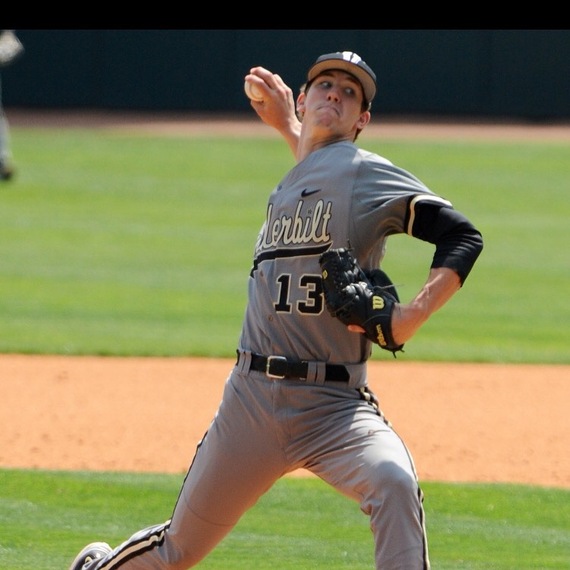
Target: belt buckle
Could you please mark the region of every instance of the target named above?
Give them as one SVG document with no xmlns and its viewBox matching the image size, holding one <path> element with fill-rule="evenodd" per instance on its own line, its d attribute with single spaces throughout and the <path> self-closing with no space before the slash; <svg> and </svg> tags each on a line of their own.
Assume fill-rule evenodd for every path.
<svg viewBox="0 0 570 570">
<path fill-rule="evenodd" d="M 267 377 L 275 379 L 281 379 L 285 378 L 287 372 L 288 366 L 288 362 L 286 357 L 280 356 L 267 356 L 266 368 L 265 373 Z"/>
</svg>

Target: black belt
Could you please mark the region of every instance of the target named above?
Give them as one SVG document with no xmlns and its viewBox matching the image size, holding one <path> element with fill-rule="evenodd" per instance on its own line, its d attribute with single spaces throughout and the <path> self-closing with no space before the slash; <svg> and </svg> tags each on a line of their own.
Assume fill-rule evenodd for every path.
<svg viewBox="0 0 570 570">
<path fill-rule="evenodd" d="M 291 361 L 284 357 L 280 356 L 264 356 L 252 353 L 251 358 L 250 370 L 264 372 L 268 377 L 278 379 L 305 379 L 308 377 L 309 365 L 309 361 Z M 350 375 L 345 366 L 341 365 L 326 364 L 325 381 L 349 382 Z"/>
</svg>

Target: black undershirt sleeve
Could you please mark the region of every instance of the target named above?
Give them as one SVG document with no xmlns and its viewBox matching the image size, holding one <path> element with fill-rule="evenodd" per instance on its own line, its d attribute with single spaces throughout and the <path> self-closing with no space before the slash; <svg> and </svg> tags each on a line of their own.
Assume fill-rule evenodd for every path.
<svg viewBox="0 0 570 570">
<path fill-rule="evenodd" d="M 451 207 L 436 203 L 425 201 L 414 204 L 414 219 L 411 231 L 413 236 L 427 242 L 434 244 L 436 248 L 431 266 L 433 268 L 446 267 L 454 270 L 458 273 L 462 286 L 483 248 L 482 235 L 465 216 Z"/>
</svg>

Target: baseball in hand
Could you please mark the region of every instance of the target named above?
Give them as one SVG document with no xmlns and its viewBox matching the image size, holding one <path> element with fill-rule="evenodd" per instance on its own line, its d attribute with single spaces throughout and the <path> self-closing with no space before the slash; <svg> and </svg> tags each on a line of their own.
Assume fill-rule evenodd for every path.
<svg viewBox="0 0 570 570">
<path fill-rule="evenodd" d="M 246 80 L 244 84 L 244 88 L 245 92 L 249 99 L 253 100 L 258 102 L 263 101 L 263 94 L 258 86 L 254 83 L 249 82 Z"/>
</svg>

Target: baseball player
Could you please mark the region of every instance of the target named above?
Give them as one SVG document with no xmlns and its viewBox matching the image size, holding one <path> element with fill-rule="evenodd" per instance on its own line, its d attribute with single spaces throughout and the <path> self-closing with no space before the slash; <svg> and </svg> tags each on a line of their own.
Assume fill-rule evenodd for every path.
<svg viewBox="0 0 570 570">
<path fill-rule="evenodd" d="M 380 410 L 377 399 L 368 387 L 366 363 L 374 345 L 356 324 L 347 326 L 326 311 L 319 258 L 328 249 L 349 246 L 365 271 L 380 267 L 388 235 L 403 233 L 435 244 L 433 259 L 426 261 L 427 282 L 409 303 L 397 303 L 393 317 L 393 336 L 400 345 L 409 340 L 423 323 L 460 289 L 482 249 L 482 237 L 475 227 L 446 200 L 429 190 L 419 179 L 381 156 L 362 150 L 354 143 L 358 134 L 370 122 L 370 105 L 376 93 L 376 76 L 369 66 L 354 52 L 338 52 L 321 55 L 309 69 L 306 84 L 298 96 L 295 110 L 290 89 L 275 75 L 263 68 L 253 68 L 245 79 L 258 83 L 265 97 L 252 105 L 264 122 L 280 132 L 296 155 L 296 165 L 277 182 L 267 198 L 266 218 L 257 237 L 248 278 L 248 300 L 237 350 L 237 360 L 227 379 L 219 409 L 195 452 L 170 520 L 139 531 L 115 548 L 101 541 L 87 545 L 72 562 L 69 570 L 183 570 L 197 565 L 232 530 L 241 517 L 282 476 L 303 467 L 355 501 L 369 521 L 375 545 L 374 556 L 376 569 L 428 569 L 429 565 L 421 492 L 409 451 Z"/>
</svg>

